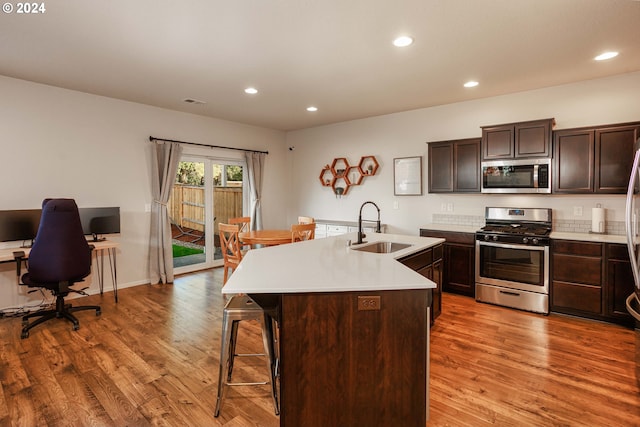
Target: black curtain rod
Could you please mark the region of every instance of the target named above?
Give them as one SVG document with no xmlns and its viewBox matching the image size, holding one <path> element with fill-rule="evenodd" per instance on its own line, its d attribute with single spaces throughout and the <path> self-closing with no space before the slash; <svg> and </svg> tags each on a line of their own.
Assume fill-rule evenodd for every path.
<svg viewBox="0 0 640 427">
<path fill-rule="evenodd" d="M 253 150 L 231 147 L 222 146 L 214 145 L 210 145 L 199 143 L 181 141 L 152 137 L 154 136 L 150 136 L 149 141 L 153 142 L 154 140 L 158 141 L 171 142 L 190 145 L 205 147 L 212 148 L 216 148 L 232 150 L 248 152 L 253 152 L 260 153 L 269 154 L 268 151 Z"/>
</svg>

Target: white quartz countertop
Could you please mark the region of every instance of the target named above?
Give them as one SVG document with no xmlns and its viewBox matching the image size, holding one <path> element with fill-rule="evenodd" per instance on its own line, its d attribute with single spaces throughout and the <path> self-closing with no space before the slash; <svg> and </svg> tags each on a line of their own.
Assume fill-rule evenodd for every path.
<svg viewBox="0 0 640 427">
<path fill-rule="evenodd" d="M 387 254 L 378 254 L 354 250 L 358 245 L 347 246 L 348 241 L 356 242 L 358 233 L 348 233 L 343 235 L 277 246 L 249 250 L 237 269 L 232 274 L 222 289 L 222 293 L 291 293 L 369 291 L 436 288 L 436 284 L 396 260 L 444 242 L 444 239 L 402 235 L 369 233 L 365 240 L 371 243 L 378 241 L 386 241 L 411 244 L 408 248 Z"/>
<path fill-rule="evenodd" d="M 482 228 L 482 226 L 461 225 L 451 224 L 426 224 L 428 225 L 421 226 L 420 229 L 440 231 L 451 232 L 469 233 L 473 234 Z"/>
<path fill-rule="evenodd" d="M 561 240 L 571 240 L 601 243 L 613 243 L 626 244 L 626 237 L 622 235 L 587 233 L 561 232 L 553 231 L 550 235 L 550 238 Z M 428 224 L 419 228 L 421 229 L 452 232 L 474 233 L 483 227 L 449 224 Z"/>
<path fill-rule="evenodd" d="M 552 232 L 550 236 L 552 239 L 563 240 L 571 240 L 591 242 L 604 243 L 615 243 L 626 244 L 626 237 L 623 235 L 603 234 L 591 233 L 583 233 L 561 232 Z"/>
</svg>

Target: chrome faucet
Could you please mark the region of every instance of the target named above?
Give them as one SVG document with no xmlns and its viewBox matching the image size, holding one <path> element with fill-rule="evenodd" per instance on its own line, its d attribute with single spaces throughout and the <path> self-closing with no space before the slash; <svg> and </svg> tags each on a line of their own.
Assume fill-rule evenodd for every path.
<svg viewBox="0 0 640 427">
<path fill-rule="evenodd" d="M 381 229 L 380 214 L 380 210 L 378 206 L 374 202 L 370 201 L 366 201 L 361 205 L 359 213 L 358 224 L 358 238 L 356 244 L 367 243 L 362 239 L 367 236 L 362 232 L 362 211 L 364 206 L 368 204 L 372 204 L 377 210 L 377 218 L 376 233 L 380 233 Z"/>
</svg>

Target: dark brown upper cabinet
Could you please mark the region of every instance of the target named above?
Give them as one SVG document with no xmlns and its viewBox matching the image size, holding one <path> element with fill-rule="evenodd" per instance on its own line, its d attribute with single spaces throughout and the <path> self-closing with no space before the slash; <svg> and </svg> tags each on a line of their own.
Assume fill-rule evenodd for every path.
<svg viewBox="0 0 640 427">
<path fill-rule="evenodd" d="M 481 179 L 480 174 L 480 138 L 473 138 L 450 141 L 428 142 L 428 164 L 429 170 L 428 189 L 429 193 L 443 193 L 462 192 L 469 193 L 480 192 Z"/>
<path fill-rule="evenodd" d="M 640 135 L 640 122 L 623 124 L 569 129 L 554 132 L 553 193 L 589 193 L 622 194 L 626 192 L 633 159 L 633 147 L 634 143 Z"/>
<path fill-rule="evenodd" d="M 551 150 L 552 132 L 555 120 L 553 118 L 539 120 L 507 124 L 487 126 L 482 127 L 482 161 L 521 158 L 538 158 L 551 157 Z"/>
</svg>

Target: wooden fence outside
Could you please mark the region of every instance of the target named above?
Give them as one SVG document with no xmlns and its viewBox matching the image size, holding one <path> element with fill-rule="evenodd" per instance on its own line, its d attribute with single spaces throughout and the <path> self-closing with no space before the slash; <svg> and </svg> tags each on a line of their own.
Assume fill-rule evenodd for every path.
<svg viewBox="0 0 640 427">
<path fill-rule="evenodd" d="M 183 228 L 189 228 L 200 231 L 204 231 L 205 219 L 205 192 L 204 187 L 175 184 L 167 206 L 171 222 Z M 243 216 L 243 202 L 242 187 L 214 187 L 214 232 L 217 233 L 217 224 L 221 222 L 224 223 L 230 218 Z"/>
</svg>

